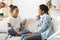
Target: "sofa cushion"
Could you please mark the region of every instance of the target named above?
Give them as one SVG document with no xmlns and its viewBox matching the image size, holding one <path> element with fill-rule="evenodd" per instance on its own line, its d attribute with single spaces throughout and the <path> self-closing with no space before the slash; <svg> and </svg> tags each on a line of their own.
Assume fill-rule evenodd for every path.
<svg viewBox="0 0 60 40">
<path fill-rule="evenodd" d="M 26 20 L 26 26 L 25 24 L 26 29 L 30 30 L 31 32 L 35 32 L 37 30 L 38 20 L 31 18 Z"/>
</svg>

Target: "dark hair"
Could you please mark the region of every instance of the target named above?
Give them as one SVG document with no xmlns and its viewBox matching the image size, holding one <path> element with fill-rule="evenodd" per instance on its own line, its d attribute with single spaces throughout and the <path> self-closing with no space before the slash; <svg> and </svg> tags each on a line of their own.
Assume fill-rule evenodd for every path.
<svg viewBox="0 0 60 40">
<path fill-rule="evenodd" d="M 11 5 L 10 6 L 11 9 L 9 10 L 12 11 L 16 8 L 19 8 L 17 6 Z"/>
<path fill-rule="evenodd" d="M 38 7 L 43 11 L 44 11 L 45 14 L 48 14 L 49 9 L 48 6 L 47 6 L 43 4 L 42 4 Z"/>
</svg>

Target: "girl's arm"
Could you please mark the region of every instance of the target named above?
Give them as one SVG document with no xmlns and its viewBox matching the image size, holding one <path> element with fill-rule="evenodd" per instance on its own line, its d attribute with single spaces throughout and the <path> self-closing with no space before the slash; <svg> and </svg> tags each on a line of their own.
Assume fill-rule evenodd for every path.
<svg viewBox="0 0 60 40">
<path fill-rule="evenodd" d="M 21 22 L 20 24 L 20 29 L 23 30 L 26 28 L 24 26 Z"/>
<path fill-rule="evenodd" d="M 12 24 L 8 23 L 8 30 L 11 29 L 11 25 Z"/>
<path fill-rule="evenodd" d="M 8 27 L 11 27 L 11 23 L 8 23 Z"/>
</svg>

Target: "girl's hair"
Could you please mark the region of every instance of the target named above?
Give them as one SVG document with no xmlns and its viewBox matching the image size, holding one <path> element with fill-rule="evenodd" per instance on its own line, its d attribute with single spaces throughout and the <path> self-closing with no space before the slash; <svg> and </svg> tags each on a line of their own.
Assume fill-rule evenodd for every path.
<svg viewBox="0 0 60 40">
<path fill-rule="evenodd" d="M 43 11 L 44 11 L 45 14 L 50 14 L 48 13 L 49 9 L 48 6 L 47 6 L 43 4 L 42 4 L 38 7 Z"/>
<path fill-rule="evenodd" d="M 19 8 L 17 6 L 11 5 L 10 6 L 11 10 L 10 8 L 11 13 L 15 8 Z"/>
</svg>

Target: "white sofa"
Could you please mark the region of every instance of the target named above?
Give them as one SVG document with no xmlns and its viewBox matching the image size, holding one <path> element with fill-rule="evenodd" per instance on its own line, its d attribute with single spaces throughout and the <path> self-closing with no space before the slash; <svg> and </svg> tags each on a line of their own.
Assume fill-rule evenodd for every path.
<svg viewBox="0 0 60 40">
<path fill-rule="evenodd" d="M 1 21 L 0 24 L 0 40 L 20 40 L 22 38 L 20 37 L 19 37 L 15 36 L 17 37 L 7 38 L 8 36 L 8 31 L 7 33 L 8 28 L 7 30 L 8 26 L 7 28 L 7 22 L 5 21 Z M 58 30 L 60 29 L 58 29 L 60 25 L 59 26 L 59 22 L 60 20 L 56 20 L 54 19 L 52 20 L 53 22 L 55 33 L 48 38 L 47 40 L 60 40 L 60 32 Z M 38 29 L 37 28 L 38 21 L 32 18 L 26 20 L 26 26 L 25 24 L 26 29 L 31 30 L 29 31 L 33 32 Z"/>
</svg>

